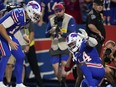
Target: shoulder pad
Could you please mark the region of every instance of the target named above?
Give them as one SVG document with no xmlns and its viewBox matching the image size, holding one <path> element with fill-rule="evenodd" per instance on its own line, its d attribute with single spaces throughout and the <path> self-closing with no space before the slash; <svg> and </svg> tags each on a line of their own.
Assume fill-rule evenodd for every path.
<svg viewBox="0 0 116 87">
<path fill-rule="evenodd" d="M 19 9 L 14 9 L 13 11 L 13 15 L 16 20 L 16 22 L 22 25 L 23 25 L 24 21 L 25 21 L 24 16 L 25 16 L 24 13 L 24 9 L 22 8 L 17 8 Z"/>
</svg>

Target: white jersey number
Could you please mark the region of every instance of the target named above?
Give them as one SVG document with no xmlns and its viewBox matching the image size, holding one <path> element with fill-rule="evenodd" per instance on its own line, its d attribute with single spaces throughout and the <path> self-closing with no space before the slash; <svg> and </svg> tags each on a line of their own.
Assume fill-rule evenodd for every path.
<svg viewBox="0 0 116 87">
<path fill-rule="evenodd" d="M 84 62 L 88 61 L 87 62 L 91 61 L 91 57 L 89 56 L 84 52 L 83 53 L 83 58 Z"/>
</svg>

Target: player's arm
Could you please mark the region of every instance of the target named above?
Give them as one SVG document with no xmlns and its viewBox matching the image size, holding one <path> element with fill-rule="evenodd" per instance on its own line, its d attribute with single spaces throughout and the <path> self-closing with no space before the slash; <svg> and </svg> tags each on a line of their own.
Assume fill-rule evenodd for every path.
<svg viewBox="0 0 116 87">
<path fill-rule="evenodd" d="M 9 44 L 11 41 L 12 41 L 6 31 L 5 27 L 1 24 L 0 25 L 0 33 L 5 39 Z"/>
<path fill-rule="evenodd" d="M 11 13 L 8 14 L 7 13 L 4 17 L 3 15 L 2 22 L 0 25 L 0 33 L 3 37 L 9 44 L 11 48 L 12 49 L 17 50 L 18 46 L 18 44 L 16 42 L 12 41 L 12 38 L 10 38 L 7 32 L 7 29 L 13 25 L 15 23 L 11 16 Z"/>
<path fill-rule="evenodd" d="M 84 29 L 80 29 L 78 30 L 82 33 L 78 33 L 80 36 L 81 37 L 86 40 L 87 44 L 91 47 L 95 47 L 98 43 L 96 39 L 92 37 L 88 36 L 88 35 Z"/>
<path fill-rule="evenodd" d="M 91 47 L 95 47 L 98 43 L 96 39 L 92 37 L 88 37 L 87 44 Z"/>
<path fill-rule="evenodd" d="M 11 47 L 11 49 L 13 49 L 17 50 L 18 46 L 18 44 L 11 40 L 11 39 L 7 33 L 5 28 L 1 23 L 0 25 L 0 33 L 9 44 Z"/>
</svg>

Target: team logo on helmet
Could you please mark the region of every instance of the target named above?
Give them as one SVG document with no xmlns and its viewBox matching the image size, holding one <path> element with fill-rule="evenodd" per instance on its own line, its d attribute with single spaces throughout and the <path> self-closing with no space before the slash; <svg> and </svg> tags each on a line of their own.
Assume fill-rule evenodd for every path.
<svg viewBox="0 0 116 87">
<path fill-rule="evenodd" d="M 67 39 L 67 42 L 69 42 L 69 39 L 71 40 L 71 42 L 75 39 L 74 38 L 78 36 L 79 35 L 75 33 L 71 33 L 66 39 Z M 70 38 L 73 38 L 71 39 Z"/>
<path fill-rule="evenodd" d="M 28 6 L 32 6 L 33 9 L 38 9 L 40 7 L 38 5 L 33 3 L 32 1 L 31 4 L 30 2 Z"/>
</svg>

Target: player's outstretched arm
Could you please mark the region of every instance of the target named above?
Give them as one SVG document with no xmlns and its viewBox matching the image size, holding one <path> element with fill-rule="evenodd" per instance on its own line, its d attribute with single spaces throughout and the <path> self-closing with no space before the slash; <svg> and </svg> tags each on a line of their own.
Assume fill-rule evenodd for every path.
<svg viewBox="0 0 116 87">
<path fill-rule="evenodd" d="M 88 45 L 91 47 L 95 47 L 98 43 L 96 39 L 92 37 L 88 36 L 87 32 L 83 29 L 79 29 L 79 31 L 82 33 L 78 33 L 80 37 L 81 37 L 86 40 Z"/>
<path fill-rule="evenodd" d="M 92 37 L 89 37 L 87 41 L 88 45 L 91 47 L 95 47 L 98 43 L 96 39 Z"/>
</svg>

